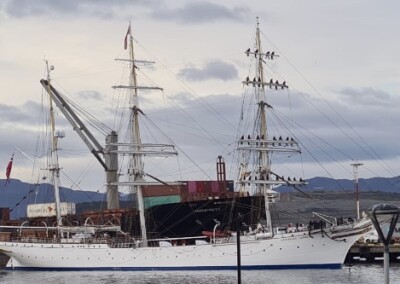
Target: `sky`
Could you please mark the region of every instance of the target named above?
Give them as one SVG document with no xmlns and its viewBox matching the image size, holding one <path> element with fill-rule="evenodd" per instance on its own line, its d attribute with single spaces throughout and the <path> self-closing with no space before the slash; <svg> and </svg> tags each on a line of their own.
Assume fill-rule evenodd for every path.
<svg viewBox="0 0 400 284">
<path fill-rule="evenodd" d="M 396 36 L 400 20 L 397 13 L 400 5 L 397 1 L 306 1 L 285 0 L 281 1 L 257 0 L 242 1 L 88 0 L 71 1 L 51 0 L 1 0 L 0 5 L 0 164 L 5 170 L 11 155 L 15 153 L 12 178 L 34 183 L 32 156 L 36 153 L 45 94 L 39 82 L 45 75 L 45 60 L 56 67 L 51 75 L 54 86 L 112 129 L 119 128 L 113 111 L 124 99 L 110 87 L 126 79 L 124 66 L 113 59 L 127 56 L 122 45 L 128 26 L 131 22 L 137 59 L 156 61 L 156 65 L 140 67 L 139 79 L 142 84 L 163 87 L 162 93 L 146 93 L 141 96 L 143 110 L 159 129 L 173 139 L 183 153 L 178 161 L 179 170 L 168 174 L 159 164 L 170 166 L 169 162 L 161 161 L 149 165 L 149 171 L 179 179 L 216 179 L 215 162 L 218 155 L 222 155 L 227 163 L 228 177 L 233 179 L 233 147 L 239 122 L 243 88 L 241 82 L 249 73 L 248 59 L 243 52 L 253 45 L 257 16 L 259 17 L 263 46 L 267 50 L 273 50 L 281 56 L 268 64 L 267 77 L 273 76 L 288 83 L 290 90 L 281 92 L 271 91 L 268 96 L 276 114 L 288 122 L 287 131 L 303 140 L 301 146 L 303 154 L 292 161 L 285 159 L 279 162 L 279 170 L 301 174 L 303 178 L 322 176 L 352 179 L 352 164 L 356 161 L 364 164 L 359 169 L 359 178 L 398 176 L 400 153 L 397 143 L 400 139 L 398 128 L 400 99 L 400 39 Z M 67 135 L 60 143 L 60 164 L 67 177 L 63 177 L 62 184 L 68 187 L 104 191 L 104 177 L 102 169 L 57 109 L 58 126 Z M 99 141 L 103 142 L 105 138 L 96 132 Z M 152 137 L 150 130 L 144 137 Z"/>
</svg>

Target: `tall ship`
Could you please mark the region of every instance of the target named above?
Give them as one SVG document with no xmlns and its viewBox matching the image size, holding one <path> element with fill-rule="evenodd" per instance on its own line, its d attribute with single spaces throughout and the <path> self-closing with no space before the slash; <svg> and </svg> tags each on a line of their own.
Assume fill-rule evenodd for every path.
<svg viewBox="0 0 400 284">
<path fill-rule="evenodd" d="M 241 210 L 227 210 L 226 214 L 230 224 L 234 223 L 236 227 L 230 227 L 215 218 L 212 230 L 192 231 L 191 225 L 179 226 L 180 233 L 175 237 L 164 235 L 153 236 L 149 230 L 151 225 L 146 217 L 145 190 L 152 186 L 163 186 L 173 190 L 182 185 L 182 181 L 164 181 L 146 172 L 145 163 L 148 157 L 162 157 L 178 155 L 174 145 L 143 142 L 141 137 L 140 118 L 145 114 L 139 105 L 139 91 L 158 88 L 140 86 L 137 81 L 137 65 L 144 62 L 135 59 L 133 40 L 129 28 L 127 37 L 130 59 L 124 59 L 130 66 L 129 85 L 116 87 L 130 89 L 128 127 L 128 141 L 120 142 L 113 132 L 109 137 L 104 165 L 106 170 L 110 210 L 118 207 L 118 187 L 130 187 L 137 197 L 138 213 L 138 228 L 131 233 L 125 232 L 118 223 L 108 222 L 99 225 L 89 221 L 73 225 L 65 222 L 62 204 L 59 195 L 59 169 L 57 150 L 58 139 L 63 135 L 55 130 L 54 115 L 50 110 L 50 121 L 52 125 L 51 160 L 51 169 L 55 195 L 56 223 L 51 227 L 45 226 L 27 229 L 43 232 L 27 238 L 20 233 L 1 234 L 0 251 L 10 257 L 6 268 L 17 270 L 211 270 L 236 269 L 239 261 L 242 269 L 340 268 L 350 247 L 372 228 L 370 220 L 364 219 L 338 224 L 336 219 L 320 214 L 320 222 L 294 226 L 283 230 L 273 222 L 273 204 L 279 201 L 279 193 L 274 189 L 282 185 L 290 185 L 296 188 L 304 184 L 303 179 L 286 179 L 273 168 L 273 157 L 282 153 L 293 155 L 300 152 L 299 143 L 293 138 L 274 137 L 268 132 L 267 115 L 272 106 L 267 98 L 267 90 L 273 88 L 277 90 L 288 88 L 286 82 L 265 79 L 265 63 L 278 57 L 275 52 L 264 52 L 262 48 L 258 19 L 254 47 L 245 51 L 245 55 L 254 61 L 253 76 L 245 78 L 242 83 L 247 91 L 245 97 L 251 97 L 253 109 L 243 116 L 242 128 L 244 132 L 239 134 L 236 141 L 238 170 L 235 184 L 239 199 L 249 192 L 263 202 L 261 208 L 265 210 L 257 222 L 244 225 Z M 41 82 L 47 92 L 59 99 L 49 77 Z M 126 180 L 118 178 L 117 170 L 121 165 L 126 168 Z M 84 133 L 89 134 L 74 116 L 70 117 Z M 197 211 L 211 217 L 213 212 L 205 210 L 199 205 Z M 224 201 L 230 203 L 238 200 L 233 197 Z M 93 153 L 101 152 L 91 144 Z M 245 120 L 251 117 L 251 122 Z"/>
</svg>

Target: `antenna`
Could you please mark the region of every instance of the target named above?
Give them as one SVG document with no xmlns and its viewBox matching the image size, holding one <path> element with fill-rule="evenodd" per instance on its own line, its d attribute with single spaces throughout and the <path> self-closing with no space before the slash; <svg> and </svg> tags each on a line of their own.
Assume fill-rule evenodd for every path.
<svg viewBox="0 0 400 284">
<path fill-rule="evenodd" d="M 50 81 L 50 75 L 51 71 L 52 71 L 56 68 L 52 65 L 50 65 L 50 67 L 47 59 L 45 59 L 46 68 L 47 72 L 47 80 Z"/>
</svg>

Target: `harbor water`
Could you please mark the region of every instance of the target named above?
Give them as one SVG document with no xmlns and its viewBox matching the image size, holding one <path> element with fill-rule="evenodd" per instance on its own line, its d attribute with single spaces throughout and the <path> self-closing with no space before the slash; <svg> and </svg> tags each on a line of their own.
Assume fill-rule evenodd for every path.
<svg viewBox="0 0 400 284">
<path fill-rule="evenodd" d="M 144 283 L 148 284 L 155 283 L 165 284 L 170 283 L 178 284 L 189 283 L 237 283 L 237 275 L 236 271 L 189 271 L 182 272 L 170 271 L 166 272 L 156 271 L 139 272 L 121 271 L 93 271 L 71 272 L 23 271 L 0 271 L 0 283 L 9 283 L 18 284 L 34 282 L 35 283 L 46 283 L 69 284 L 82 283 L 86 284 L 115 283 L 121 284 L 126 283 Z M 358 264 L 351 267 L 347 267 L 337 270 L 280 270 L 258 271 L 242 271 L 242 283 L 289 284 L 344 284 L 348 283 L 355 284 L 372 284 L 383 283 L 383 266 L 379 264 L 364 265 Z M 400 266 L 398 263 L 390 265 L 390 283 L 400 283 Z"/>
</svg>

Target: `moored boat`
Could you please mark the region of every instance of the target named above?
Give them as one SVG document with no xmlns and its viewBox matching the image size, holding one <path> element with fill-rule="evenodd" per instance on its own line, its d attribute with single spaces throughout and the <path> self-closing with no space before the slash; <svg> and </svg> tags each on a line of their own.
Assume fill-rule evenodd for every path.
<svg viewBox="0 0 400 284">
<path fill-rule="evenodd" d="M 213 231 L 206 231 L 203 235 L 185 236 L 173 238 L 149 238 L 146 224 L 143 188 L 156 183 L 172 186 L 180 183 L 163 182 L 144 171 L 144 157 L 151 155 L 177 155 L 173 145 L 143 143 L 140 136 L 139 117 L 144 114 L 139 107 L 138 90 L 151 88 L 138 86 L 136 75 L 136 61 L 134 57 L 133 40 L 128 29 L 130 54 L 131 78 L 129 86 L 116 86 L 132 90 L 130 104 L 130 140 L 124 143 L 114 142 L 109 146 L 123 147 L 112 151 L 126 155 L 130 158 L 127 164 L 128 180 L 123 182 L 113 182 L 119 186 L 130 186 L 135 190 L 138 200 L 140 227 L 140 237 L 125 233 L 118 224 L 98 225 L 87 223 L 76 226 L 67 226 L 62 223 L 61 213 L 57 213 L 57 223 L 55 227 L 35 228 L 46 232 L 46 236 L 11 236 L 8 240 L 0 240 L 0 251 L 11 257 L 6 267 L 10 269 L 41 270 L 204 270 L 237 269 L 237 238 L 241 244 L 241 269 L 288 269 L 311 268 L 340 268 L 350 247 L 363 235 L 371 229 L 371 222 L 367 218 L 339 225 L 336 220 L 320 215 L 321 221 L 318 226 L 298 227 L 283 231 L 273 224 L 271 212 L 273 203 L 279 200 L 279 195 L 273 188 L 282 185 L 300 186 L 304 183 L 303 179 L 293 180 L 286 179 L 272 169 L 272 154 L 281 153 L 295 154 L 300 152 L 299 144 L 294 138 L 271 138 L 267 128 L 266 114 L 272 106 L 267 102 L 266 91 L 267 87 L 278 90 L 288 88 L 288 84 L 272 80 L 265 80 L 263 67 L 266 60 L 273 60 L 279 56 L 273 52 L 263 52 L 261 44 L 260 31 L 257 23 L 256 37 L 254 49 L 248 49 L 245 53 L 255 59 L 254 79 L 246 78 L 243 82 L 244 86 L 250 89 L 256 106 L 252 120 L 251 129 L 246 128 L 251 134 L 238 134 L 237 149 L 240 157 L 237 184 L 238 192 L 245 192 L 248 186 L 254 194 L 262 194 L 265 211 L 265 222 L 260 222 L 257 226 L 244 229 L 237 228 L 240 235 L 233 231 L 219 231 L 220 222 L 216 219 Z M 58 176 L 57 139 L 54 140 L 52 150 L 54 178 Z M 54 92 L 49 79 L 41 82 L 50 92 Z M 239 212 L 231 212 L 234 218 L 240 220 Z M 56 193 L 56 204 L 60 202 Z M 54 182 L 56 192 L 58 184 Z"/>
</svg>

